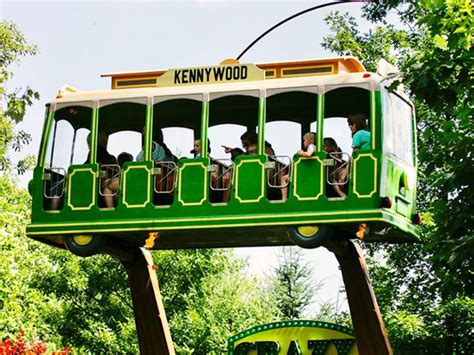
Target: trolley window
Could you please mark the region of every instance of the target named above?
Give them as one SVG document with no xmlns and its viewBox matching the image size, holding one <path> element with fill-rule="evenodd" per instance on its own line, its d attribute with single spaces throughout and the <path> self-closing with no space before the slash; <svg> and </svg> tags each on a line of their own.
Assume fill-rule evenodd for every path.
<svg viewBox="0 0 474 355">
<path fill-rule="evenodd" d="M 411 165 L 414 165 L 413 140 L 413 114 L 411 106 L 397 95 L 393 93 L 385 92 L 384 95 L 384 144 L 386 152 L 393 154 L 400 159 Z"/>
</svg>

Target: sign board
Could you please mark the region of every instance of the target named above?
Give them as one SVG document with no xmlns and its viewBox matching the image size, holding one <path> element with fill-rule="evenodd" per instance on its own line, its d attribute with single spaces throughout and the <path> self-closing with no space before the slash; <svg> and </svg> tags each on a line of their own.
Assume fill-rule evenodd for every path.
<svg viewBox="0 0 474 355">
<path fill-rule="evenodd" d="M 246 330 L 230 338 L 228 342 L 228 355 L 305 355 L 309 354 L 328 355 L 354 355 L 358 354 L 356 342 L 351 329 L 335 324 L 323 322 L 304 320 L 298 320 L 294 321 L 289 321 L 273 323 L 262 325 Z"/>
<path fill-rule="evenodd" d="M 226 83 L 245 82 L 263 80 L 265 79 L 265 71 L 252 64 L 241 64 L 237 65 L 224 65 L 204 67 L 177 69 L 170 69 L 157 79 L 157 86 L 163 87 L 170 86 L 176 86 Z"/>
</svg>

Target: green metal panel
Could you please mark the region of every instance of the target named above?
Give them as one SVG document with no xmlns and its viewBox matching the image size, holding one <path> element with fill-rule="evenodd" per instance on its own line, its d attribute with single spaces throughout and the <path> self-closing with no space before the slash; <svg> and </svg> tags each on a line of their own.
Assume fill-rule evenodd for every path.
<svg viewBox="0 0 474 355">
<path fill-rule="evenodd" d="M 86 164 L 88 165 L 72 166 L 70 167 L 68 172 L 67 187 L 67 206 L 71 211 L 91 210 L 96 203 L 97 193 L 96 187 L 97 187 L 96 179 L 98 172 L 98 165 L 94 164 Z"/>
<path fill-rule="evenodd" d="M 267 156 L 249 155 L 247 156 L 240 156 L 236 158 L 235 165 L 234 183 L 235 192 L 234 196 L 236 201 L 243 203 L 251 203 L 258 202 L 264 198 L 266 184 L 265 180 L 264 167 Z"/>
<path fill-rule="evenodd" d="M 411 167 L 401 160 L 390 154 L 391 155 L 386 156 L 386 181 L 385 192 L 386 196 L 390 197 L 395 204 L 395 208 L 397 212 L 407 217 L 411 217 L 412 214 L 415 213 L 414 206 L 416 185 L 415 168 Z"/>
<path fill-rule="evenodd" d="M 27 227 L 28 236 L 61 242 L 64 235 L 78 233 L 94 233 L 112 235 L 132 240 L 138 236 L 144 237 L 151 231 L 161 233 L 160 243 L 166 241 L 163 247 L 199 247 L 239 245 L 281 245 L 289 242 L 285 236 L 278 235 L 277 226 L 286 231 L 285 227 L 306 224 L 330 224 L 348 231 L 351 226 L 357 229 L 358 223 L 370 223 L 372 230 L 382 230 L 389 225 L 387 235 L 368 235 L 366 240 L 383 240 L 404 241 L 417 239 L 418 231 L 411 221 L 405 205 L 407 200 L 413 209 L 416 190 L 412 189 L 400 196 L 400 179 L 409 169 L 416 170 L 397 161 L 386 162 L 390 159 L 382 154 L 382 111 L 380 107 L 380 95 L 377 91 L 372 98 L 372 133 L 375 137 L 375 150 L 354 152 L 347 199 L 328 200 L 324 193 L 325 180 L 324 153 L 317 153 L 311 159 L 295 157 L 288 201 L 268 201 L 265 197 L 266 186 L 265 171 L 266 156 L 261 155 L 241 156 L 236 159 L 232 181 L 233 194 L 228 204 L 208 204 L 209 182 L 208 159 L 186 159 L 180 161 L 174 202 L 166 208 L 156 208 L 153 204 L 153 161 L 132 162 L 125 166 L 120 193 L 120 202 L 116 209 L 97 210 L 98 183 L 97 174 L 98 168 L 96 164 L 71 167 L 67 181 L 65 207 L 62 211 L 42 211 L 43 190 L 42 167 L 35 168 L 33 190 L 33 223 Z M 380 193 L 387 192 L 400 205 L 387 209 L 380 208 Z M 207 104 L 203 103 L 201 139 L 207 142 Z M 97 134 L 97 114 L 95 110 L 92 134 Z M 248 240 L 248 234 L 257 228 L 263 230 Z M 192 244 L 180 244 L 184 234 Z M 324 99 L 321 95 L 317 110 L 322 110 Z M 151 146 L 150 121 L 147 136 Z M 322 129 L 318 129 L 318 138 L 322 139 Z M 260 111 L 264 113 L 264 105 L 261 101 Z M 151 122 L 151 110 L 146 114 Z M 203 156 L 207 153 L 203 143 Z M 155 248 L 163 248 L 158 242 Z M 266 122 L 261 116 L 260 123 Z M 322 128 L 323 121 L 317 127 Z"/>
<path fill-rule="evenodd" d="M 151 193 L 152 189 L 151 176 L 151 170 L 152 162 L 131 162 L 126 164 L 125 164 L 122 175 L 122 204 L 128 208 L 137 208 L 144 207 L 151 202 Z"/>
<path fill-rule="evenodd" d="M 316 200 L 324 195 L 324 163 L 325 153 L 316 153 L 316 155 L 310 158 L 303 158 L 295 156 L 294 160 L 293 185 L 292 191 L 296 199 L 300 201 L 311 200 Z"/>
<path fill-rule="evenodd" d="M 44 167 L 46 159 L 47 147 L 48 147 L 51 128 L 53 124 L 54 118 L 54 111 L 50 111 L 48 107 L 46 113 L 45 120 L 44 121 L 42 139 L 41 138 L 40 148 L 38 156 L 38 166 L 40 167 Z"/>
<path fill-rule="evenodd" d="M 184 206 L 198 206 L 203 204 L 207 201 L 208 187 L 208 178 L 207 169 L 209 158 L 203 158 L 201 159 L 184 159 L 179 162 L 178 187 L 178 201 Z"/>
<path fill-rule="evenodd" d="M 369 151 L 358 151 L 353 154 L 352 168 L 353 190 L 354 195 L 360 198 L 370 198 L 377 193 L 378 165 L 377 159 L 374 154 Z"/>
</svg>

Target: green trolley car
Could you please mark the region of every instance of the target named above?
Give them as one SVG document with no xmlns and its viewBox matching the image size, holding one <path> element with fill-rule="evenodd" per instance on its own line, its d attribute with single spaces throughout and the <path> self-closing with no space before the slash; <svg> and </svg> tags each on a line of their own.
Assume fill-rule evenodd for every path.
<svg viewBox="0 0 474 355">
<path fill-rule="evenodd" d="M 111 90 L 84 92 L 66 86 L 47 107 L 38 161 L 29 189 L 33 197 L 32 221 L 27 228 L 28 236 L 46 243 L 67 248 L 77 255 L 88 256 L 98 252 L 107 245 L 143 246 L 149 238 L 149 246 L 158 249 L 286 245 L 295 244 L 305 247 L 316 247 L 333 238 L 360 238 L 366 241 L 404 242 L 417 240 L 419 217 L 415 210 L 416 190 L 416 138 L 413 106 L 403 93 L 388 90 L 389 81 L 380 73 L 368 73 L 358 59 L 341 58 L 260 64 L 256 65 L 227 61 L 218 66 L 129 73 L 104 74 L 112 79 Z M 370 138 L 366 149 L 351 150 L 351 133 L 347 126 L 347 116 L 355 113 L 366 116 Z M 309 157 L 293 156 L 306 132 L 314 132 L 315 153 Z M 242 135 L 245 150 L 234 149 L 232 158 L 226 156 L 219 143 L 237 139 Z M 342 149 L 327 150 L 326 138 L 333 138 Z M 195 139 L 197 147 L 192 158 L 183 155 Z"/>
</svg>

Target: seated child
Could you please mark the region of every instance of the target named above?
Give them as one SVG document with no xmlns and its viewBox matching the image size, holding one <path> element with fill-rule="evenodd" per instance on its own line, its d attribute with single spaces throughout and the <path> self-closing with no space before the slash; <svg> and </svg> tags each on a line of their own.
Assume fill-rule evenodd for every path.
<svg viewBox="0 0 474 355">
<path fill-rule="evenodd" d="M 315 141 L 316 134 L 312 132 L 307 132 L 303 137 L 303 143 L 304 149 L 297 151 L 296 155 L 303 157 L 309 157 L 313 156 L 313 155 L 316 150 Z M 289 176 L 290 175 L 286 174 L 281 177 L 281 182 L 283 187 L 282 190 L 282 200 L 286 200 L 288 196 L 288 190 Z"/>
</svg>

